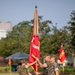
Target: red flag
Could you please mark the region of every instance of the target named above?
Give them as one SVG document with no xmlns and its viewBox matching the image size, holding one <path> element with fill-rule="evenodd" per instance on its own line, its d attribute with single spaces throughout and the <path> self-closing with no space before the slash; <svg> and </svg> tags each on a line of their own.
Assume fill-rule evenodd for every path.
<svg viewBox="0 0 75 75">
<path fill-rule="evenodd" d="M 8 59 L 8 64 L 11 65 L 11 58 Z"/>
<path fill-rule="evenodd" d="M 32 35 L 32 38 L 30 43 L 30 55 L 29 55 L 29 59 L 28 62 L 29 64 L 34 63 L 36 61 L 34 57 L 36 57 L 37 58 L 40 59 L 40 49 L 39 50 L 40 40 L 38 35 L 38 11 L 37 11 L 37 7 L 35 7 L 35 12 L 34 12 L 34 26 L 33 26 L 33 32 L 32 33 L 33 35 Z M 36 63 L 32 65 L 33 69 L 35 70 L 36 73 L 38 69 L 37 69 L 38 68 Z M 35 56 L 33 57 L 33 56 Z"/>
<path fill-rule="evenodd" d="M 30 46 L 30 54 L 29 58 L 28 63 L 32 63 L 35 62 L 35 58 L 33 56 L 37 57 L 39 60 L 40 56 L 39 45 L 39 36 L 37 36 L 33 35 L 32 38 Z M 35 63 L 34 65 L 32 65 L 35 71 L 37 71 L 37 67 Z"/>
<path fill-rule="evenodd" d="M 58 59 L 60 62 L 64 62 L 65 58 L 66 60 L 66 55 L 64 51 L 64 47 L 62 46 L 61 46 Z"/>
</svg>

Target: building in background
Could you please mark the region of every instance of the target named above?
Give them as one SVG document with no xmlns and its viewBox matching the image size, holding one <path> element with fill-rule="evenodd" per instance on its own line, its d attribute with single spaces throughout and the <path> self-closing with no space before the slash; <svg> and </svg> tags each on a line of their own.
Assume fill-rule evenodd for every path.
<svg viewBox="0 0 75 75">
<path fill-rule="evenodd" d="M 0 40 L 3 38 L 5 38 L 8 32 L 12 30 L 12 26 L 13 27 L 11 22 L 10 21 L 4 22 L 0 21 Z"/>
</svg>

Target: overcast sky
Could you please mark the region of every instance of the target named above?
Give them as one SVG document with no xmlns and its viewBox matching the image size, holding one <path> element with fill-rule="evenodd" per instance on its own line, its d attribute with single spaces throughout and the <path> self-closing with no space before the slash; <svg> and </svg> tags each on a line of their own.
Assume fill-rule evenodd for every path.
<svg viewBox="0 0 75 75">
<path fill-rule="evenodd" d="M 11 21 L 13 25 L 15 25 L 19 23 L 20 22 L 28 20 L 29 21 L 33 19 L 34 11 L 35 6 L 37 5 L 38 9 L 38 12 L 39 16 L 43 16 L 43 20 L 51 20 L 55 26 L 56 22 L 57 23 L 57 27 L 60 28 L 61 28 L 66 25 L 67 25 L 67 23 L 70 19 L 71 12 L 74 10 L 75 10 L 75 0 L 0 0 L 0 21 L 5 21 L 3 22 L 10 21 Z"/>
</svg>

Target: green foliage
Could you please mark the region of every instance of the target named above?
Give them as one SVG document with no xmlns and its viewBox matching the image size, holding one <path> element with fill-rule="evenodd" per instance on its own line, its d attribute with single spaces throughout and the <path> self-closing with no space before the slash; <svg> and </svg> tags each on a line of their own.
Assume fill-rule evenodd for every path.
<svg viewBox="0 0 75 75">
<path fill-rule="evenodd" d="M 68 73 L 72 74 L 75 73 L 75 71 L 73 67 L 65 67 L 64 70 L 64 72 L 62 68 L 59 68 L 60 73 Z"/>
<path fill-rule="evenodd" d="M 70 26 L 69 27 L 71 34 L 71 51 L 70 51 L 73 57 L 74 57 L 73 61 L 74 59 L 74 63 L 73 66 L 75 70 L 75 11 L 72 11 L 71 16 L 71 21 L 69 22 Z"/>
<path fill-rule="evenodd" d="M 71 14 L 71 21 L 69 22 L 70 26 L 69 28 L 71 33 L 72 39 L 71 38 L 71 43 L 74 49 L 75 47 L 75 12 L 74 10 Z M 75 50 L 74 51 L 75 53 Z"/>
</svg>

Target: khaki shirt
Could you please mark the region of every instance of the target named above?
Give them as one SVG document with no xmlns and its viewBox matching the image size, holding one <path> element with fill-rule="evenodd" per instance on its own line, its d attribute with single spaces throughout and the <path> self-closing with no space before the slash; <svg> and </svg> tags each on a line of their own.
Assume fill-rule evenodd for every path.
<svg viewBox="0 0 75 75">
<path fill-rule="evenodd" d="M 48 68 L 50 64 L 50 62 L 45 62 L 44 65 L 45 68 L 43 68 L 43 75 L 48 75 Z"/>
<path fill-rule="evenodd" d="M 48 64 L 48 75 L 56 75 L 56 71 L 58 70 L 58 66 L 56 62 Z"/>
</svg>

